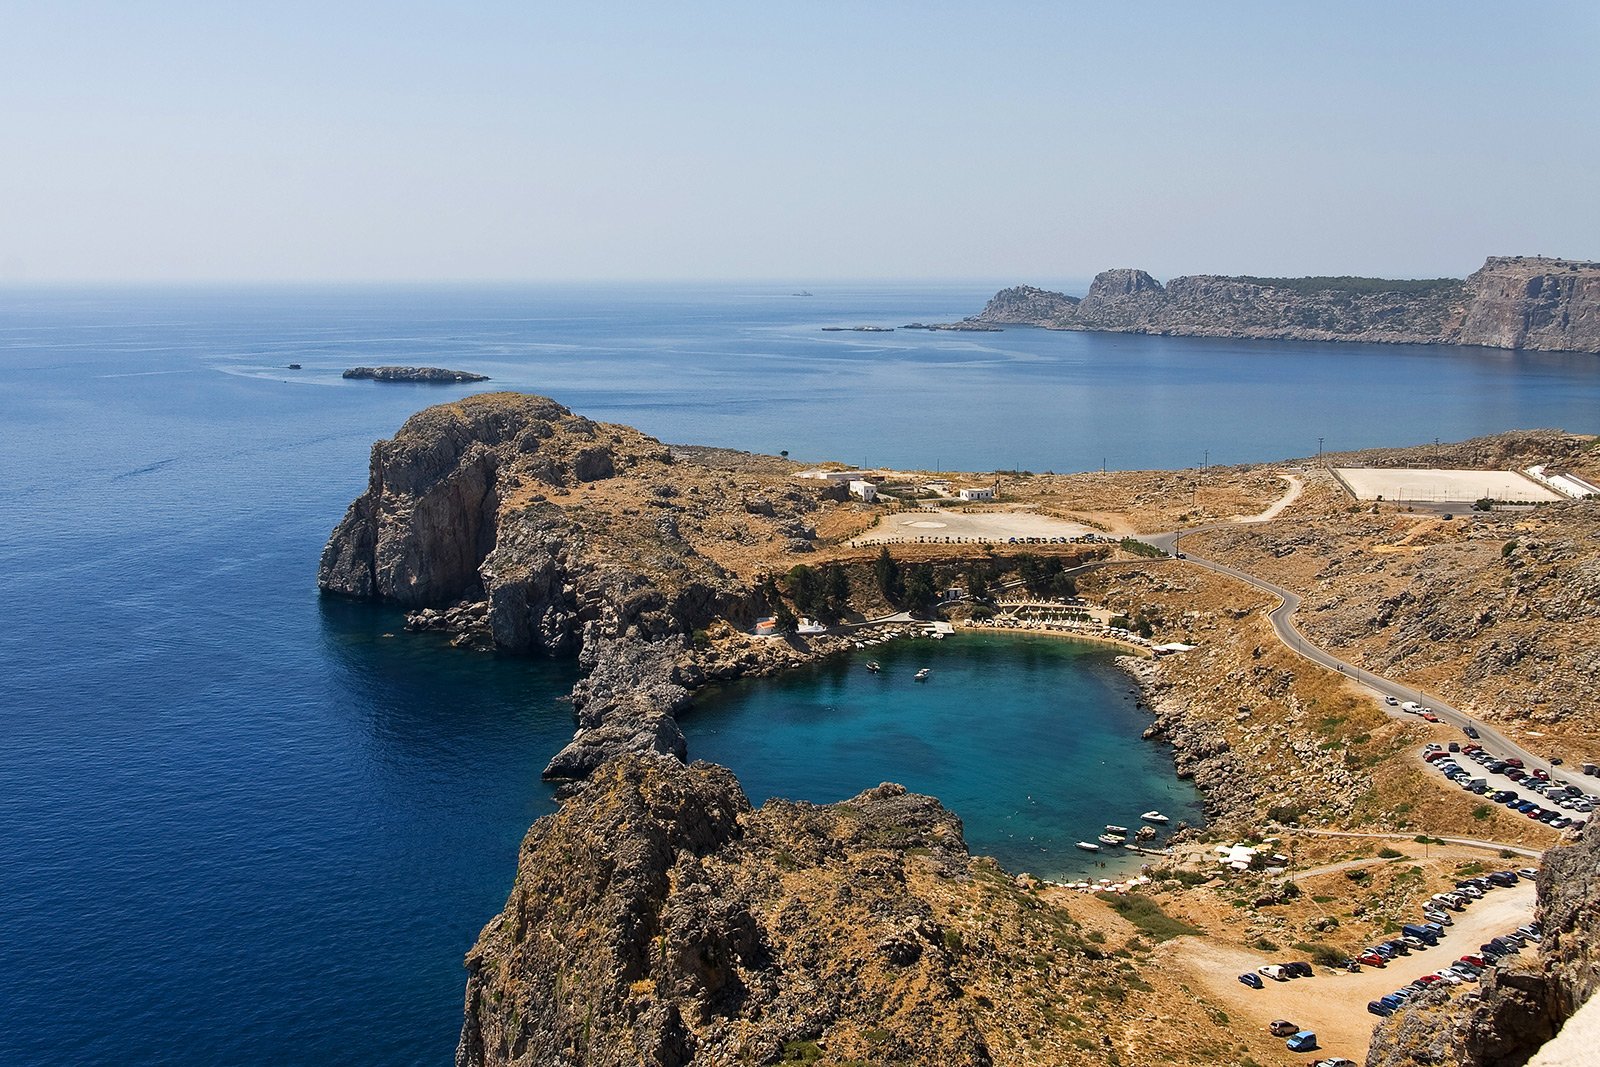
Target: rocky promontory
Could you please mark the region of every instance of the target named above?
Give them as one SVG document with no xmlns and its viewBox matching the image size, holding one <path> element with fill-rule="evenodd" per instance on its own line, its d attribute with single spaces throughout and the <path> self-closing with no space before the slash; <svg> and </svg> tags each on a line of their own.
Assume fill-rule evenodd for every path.
<svg viewBox="0 0 1600 1067">
<path fill-rule="evenodd" d="M 807 518 L 840 487 L 792 485 L 786 460 L 669 447 L 628 427 L 593 422 L 544 397 L 493 392 L 426 409 L 372 449 L 368 490 L 353 503 L 323 551 L 318 580 L 324 592 L 390 601 L 410 611 L 409 627 L 452 631 L 461 641 L 518 653 L 577 657 L 586 674 L 573 695 L 578 728 L 572 745 L 551 760 L 551 777 L 581 777 L 609 755 L 627 751 L 685 752 L 674 716 L 704 675 L 689 652 L 693 635 L 719 620 L 747 628 L 767 606 L 751 546 L 782 554 L 810 552 L 815 534 Z"/>
<path fill-rule="evenodd" d="M 472 383 L 490 380 L 488 376 L 467 372 L 434 367 L 396 366 L 358 367 L 348 369 L 341 374 L 344 379 L 437 384 L 448 383 Z"/>
<path fill-rule="evenodd" d="M 1202 275 L 1178 277 L 1164 285 L 1142 270 L 1118 269 L 1099 273 L 1082 299 L 1025 286 L 1000 291 L 972 321 L 988 324 L 1018 324 L 1070 330 L 1297 340 L 1479 345 L 1488 347 L 1600 353 L 1600 262 L 1516 256 L 1491 258 L 1467 279 L 1400 280 L 1353 277 L 1274 278 Z"/>
</svg>

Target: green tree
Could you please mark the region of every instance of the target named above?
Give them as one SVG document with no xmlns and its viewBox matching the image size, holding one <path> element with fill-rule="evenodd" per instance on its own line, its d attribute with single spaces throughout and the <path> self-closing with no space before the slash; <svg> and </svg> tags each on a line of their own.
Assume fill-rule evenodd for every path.
<svg viewBox="0 0 1600 1067">
<path fill-rule="evenodd" d="M 879 555 L 874 564 L 874 576 L 879 589 L 886 599 L 895 604 L 900 602 L 904 594 L 904 587 L 900 568 L 889 552 L 887 546 L 882 546 Z"/>
<path fill-rule="evenodd" d="M 798 627 L 798 619 L 792 610 L 783 601 L 779 600 L 774 610 L 775 627 L 778 632 L 784 634 L 792 634 L 796 632 Z"/>
<path fill-rule="evenodd" d="M 790 569 L 786 576 L 786 583 L 796 608 L 807 615 L 816 615 L 823 604 L 823 594 L 822 583 L 816 571 L 804 564 L 799 564 Z"/>
<path fill-rule="evenodd" d="M 936 590 L 933 576 L 929 568 L 923 564 L 906 568 L 903 585 L 905 607 L 913 611 L 928 611 L 936 604 Z"/>
<path fill-rule="evenodd" d="M 988 578 L 985 572 L 985 568 L 980 565 L 976 565 L 969 569 L 967 576 L 967 591 L 969 596 L 976 600 L 987 599 L 989 592 Z"/>
<path fill-rule="evenodd" d="M 850 585 L 848 573 L 843 566 L 836 563 L 825 566 L 822 572 L 821 583 L 823 604 L 822 611 L 828 621 L 836 621 L 845 614 L 849 607 Z"/>
</svg>

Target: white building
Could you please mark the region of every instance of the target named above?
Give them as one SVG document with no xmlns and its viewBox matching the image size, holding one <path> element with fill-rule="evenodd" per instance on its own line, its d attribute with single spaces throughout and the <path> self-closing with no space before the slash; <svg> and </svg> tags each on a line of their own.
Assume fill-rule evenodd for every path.
<svg viewBox="0 0 1600 1067">
<path fill-rule="evenodd" d="M 958 492 L 959 499 L 963 501 L 971 501 L 992 500 L 995 496 L 995 487 L 962 488 Z"/>
<path fill-rule="evenodd" d="M 796 473 L 797 478 L 830 482 L 849 482 L 869 477 L 871 472 L 860 470 L 841 470 L 812 469 Z"/>
<path fill-rule="evenodd" d="M 877 487 L 873 482 L 862 479 L 854 479 L 849 482 L 849 490 L 851 494 L 861 500 L 868 502 L 875 502 L 878 496 Z"/>
</svg>

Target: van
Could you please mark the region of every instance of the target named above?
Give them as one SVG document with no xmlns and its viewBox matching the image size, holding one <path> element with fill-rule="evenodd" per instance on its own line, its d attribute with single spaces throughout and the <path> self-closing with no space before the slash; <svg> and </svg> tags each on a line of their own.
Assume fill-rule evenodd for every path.
<svg viewBox="0 0 1600 1067">
<path fill-rule="evenodd" d="M 1427 927 L 1419 924 L 1407 924 L 1402 927 L 1402 933 L 1408 936 L 1416 938 L 1431 946 L 1436 945 L 1439 939 L 1439 935 Z"/>
<path fill-rule="evenodd" d="M 1289 979 L 1285 974 L 1282 966 L 1276 965 L 1265 965 L 1258 968 L 1258 973 L 1270 979 L 1280 982 L 1287 982 Z"/>
<path fill-rule="evenodd" d="M 1412 701 L 1408 701 L 1400 704 L 1402 711 L 1413 714 L 1419 714 L 1423 709 L 1419 703 Z"/>
<path fill-rule="evenodd" d="M 1302 1030 L 1286 1040 L 1286 1046 L 1289 1051 L 1298 1052 L 1310 1051 L 1318 1048 L 1315 1032 Z"/>
</svg>

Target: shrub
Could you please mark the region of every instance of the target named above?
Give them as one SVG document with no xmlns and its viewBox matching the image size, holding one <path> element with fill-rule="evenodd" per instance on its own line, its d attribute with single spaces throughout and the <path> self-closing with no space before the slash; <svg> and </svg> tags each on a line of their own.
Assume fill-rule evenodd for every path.
<svg viewBox="0 0 1600 1067">
<path fill-rule="evenodd" d="M 1199 929 L 1166 914 L 1155 900 L 1141 894 L 1131 893 L 1120 895 L 1102 893 L 1097 895 L 1122 917 L 1134 925 L 1146 936 L 1157 943 L 1178 936 L 1202 933 Z"/>
<path fill-rule="evenodd" d="M 1386 846 L 1378 851 L 1377 856 L 1383 859 L 1396 859 L 1405 857 L 1403 853 L 1391 847 Z"/>
</svg>

